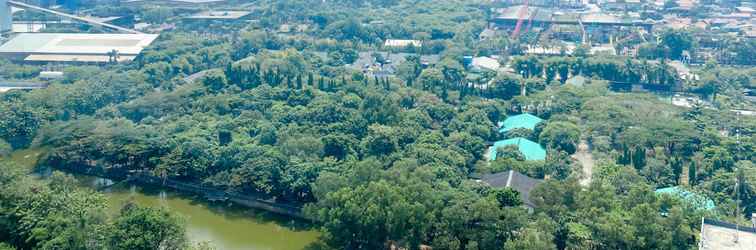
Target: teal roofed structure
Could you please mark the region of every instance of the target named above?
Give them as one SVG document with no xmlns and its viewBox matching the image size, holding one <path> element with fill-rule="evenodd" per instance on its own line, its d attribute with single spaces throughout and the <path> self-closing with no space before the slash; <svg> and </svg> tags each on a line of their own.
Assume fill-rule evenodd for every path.
<svg viewBox="0 0 756 250">
<path fill-rule="evenodd" d="M 521 137 L 509 139 L 495 142 L 493 146 L 489 148 L 489 159 L 493 161 L 496 159 L 497 149 L 501 147 L 505 147 L 511 145 L 516 145 L 521 153 L 524 155 L 526 160 L 544 160 L 546 155 L 546 151 L 541 145 L 537 143 Z"/>
<path fill-rule="evenodd" d="M 699 209 L 708 210 L 712 210 L 716 207 L 713 201 L 705 196 L 694 193 L 683 188 L 678 186 L 674 186 L 672 187 L 662 188 L 655 191 L 656 194 L 667 194 L 672 195 L 678 197 L 687 203 L 694 206 Z"/>
<path fill-rule="evenodd" d="M 504 120 L 500 125 L 499 132 L 504 133 L 510 130 L 518 128 L 524 128 L 533 130 L 539 123 L 544 120 L 528 113 L 524 113 L 519 115 L 511 116 Z"/>
</svg>

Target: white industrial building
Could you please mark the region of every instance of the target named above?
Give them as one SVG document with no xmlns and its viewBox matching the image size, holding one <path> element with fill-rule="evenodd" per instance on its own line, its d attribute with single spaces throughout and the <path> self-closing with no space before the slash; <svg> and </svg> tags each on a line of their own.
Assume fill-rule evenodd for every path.
<svg viewBox="0 0 756 250">
<path fill-rule="evenodd" d="M 25 33 L 17 35 L 0 47 L 0 56 L 14 61 L 37 62 L 73 62 L 96 63 L 131 61 L 137 56 L 159 36 L 155 34 L 83 34 L 61 33 Z"/>
</svg>

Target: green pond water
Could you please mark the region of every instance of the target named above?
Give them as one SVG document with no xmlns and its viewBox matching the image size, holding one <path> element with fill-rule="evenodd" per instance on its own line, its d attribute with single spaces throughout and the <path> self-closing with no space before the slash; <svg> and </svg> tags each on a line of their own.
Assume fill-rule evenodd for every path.
<svg viewBox="0 0 756 250">
<path fill-rule="evenodd" d="M 114 215 L 125 202 L 132 201 L 142 205 L 156 207 L 164 207 L 180 215 L 185 219 L 188 237 L 195 242 L 208 242 L 218 250 L 295 250 L 302 249 L 317 239 L 319 233 L 302 221 L 245 208 L 227 203 L 210 203 L 200 198 L 155 187 L 141 187 L 123 184 L 119 184 L 102 191 L 109 201 L 109 212 Z M 29 150 L 17 151 L 9 157 L 2 159 L 13 161 L 26 168 L 31 169 L 35 163 L 40 151 Z M 109 180 L 90 176 L 73 175 L 78 179 L 82 186 L 91 187 L 109 183 Z"/>
</svg>

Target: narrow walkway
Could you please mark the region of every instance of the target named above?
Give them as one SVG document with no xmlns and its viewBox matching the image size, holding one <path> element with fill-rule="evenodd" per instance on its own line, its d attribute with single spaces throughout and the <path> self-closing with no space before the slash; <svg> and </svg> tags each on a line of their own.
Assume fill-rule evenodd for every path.
<svg viewBox="0 0 756 250">
<path fill-rule="evenodd" d="M 571 155 L 575 159 L 579 161 L 582 166 L 583 175 L 580 181 L 580 185 L 586 186 L 590 184 L 592 178 L 593 168 L 595 163 L 589 147 L 586 140 L 582 139 L 575 154 Z"/>
</svg>

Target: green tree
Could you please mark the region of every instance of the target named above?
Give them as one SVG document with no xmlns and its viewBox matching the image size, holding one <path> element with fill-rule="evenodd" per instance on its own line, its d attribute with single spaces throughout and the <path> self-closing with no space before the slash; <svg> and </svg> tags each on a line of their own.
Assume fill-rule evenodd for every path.
<svg viewBox="0 0 756 250">
<path fill-rule="evenodd" d="M 369 128 L 368 135 L 364 141 L 365 145 L 364 146 L 367 151 L 370 155 L 380 156 L 384 155 L 388 155 L 399 149 L 398 148 L 398 139 L 395 135 L 395 131 L 390 127 L 378 125 L 371 125 Z"/>
<path fill-rule="evenodd" d="M 696 185 L 697 183 L 698 176 L 697 175 L 697 166 L 695 162 L 691 161 L 688 168 L 688 183 L 691 185 Z"/>
<path fill-rule="evenodd" d="M 423 90 L 427 90 L 432 91 L 436 89 L 445 85 L 445 79 L 444 75 L 442 71 L 436 68 L 428 68 L 423 70 L 419 76 L 417 81 L 419 85 Z"/>
<path fill-rule="evenodd" d="M 519 161 L 523 161 L 525 160 L 525 156 L 521 153 L 517 145 L 508 145 L 508 146 L 497 148 L 496 152 L 496 159 L 513 159 Z"/>
<path fill-rule="evenodd" d="M 12 146 L 4 140 L 0 139 L 0 157 L 6 157 L 11 154 L 11 153 L 13 150 Z"/>
<path fill-rule="evenodd" d="M 218 70 L 212 70 L 205 74 L 202 79 L 201 82 L 210 89 L 214 91 L 218 91 L 224 88 L 228 83 L 228 81 L 225 75 L 222 71 Z"/>
<path fill-rule="evenodd" d="M 493 86 L 490 86 L 491 97 L 506 99 L 510 99 L 515 96 L 519 95 L 521 86 L 524 79 L 518 76 L 506 73 L 499 73 L 496 77 L 493 82 Z"/>
<path fill-rule="evenodd" d="M 550 250 L 557 249 L 553 242 L 554 236 L 548 233 L 542 232 L 536 229 L 530 228 L 526 228 L 520 232 L 518 236 L 514 239 L 506 242 L 503 249 L 508 250 L 517 250 L 521 249 L 536 250 Z"/>
<path fill-rule="evenodd" d="M 580 129 L 574 123 L 563 121 L 557 121 L 555 122 L 549 122 L 540 134 L 539 141 L 544 144 L 552 148 L 565 151 L 570 154 L 575 153 L 580 137 Z"/>
<path fill-rule="evenodd" d="M 35 135 L 45 118 L 44 111 L 31 107 L 17 100 L 14 100 L 9 102 L 0 102 L 0 137 L 17 146 L 22 147 L 28 144 Z"/>
<path fill-rule="evenodd" d="M 508 207 L 519 206 L 523 204 L 522 199 L 521 201 L 520 193 L 516 190 L 506 187 L 508 188 L 494 189 L 492 192 L 493 197 L 494 197 L 501 207 Z"/>
<path fill-rule="evenodd" d="M 109 236 L 109 244 L 112 249 L 186 249 L 188 241 L 185 234 L 183 220 L 163 209 L 158 209 L 143 207 L 133 204 L 127 204 L 121 210 L 120 214 L 114 221 L 112 230 Z"/>
<path fill-rule="evenodd" d="M 673 59 L 680 59 L 682 55 L 683 51 L 690 51 L 693 49 L 694 43 L 692 35 L 688 31 L 682 30 L 669 29 L 664 31 L 661 35 L 661 45 L 666 47 L 670 49 L 670 57 Z"/>
</svg>

